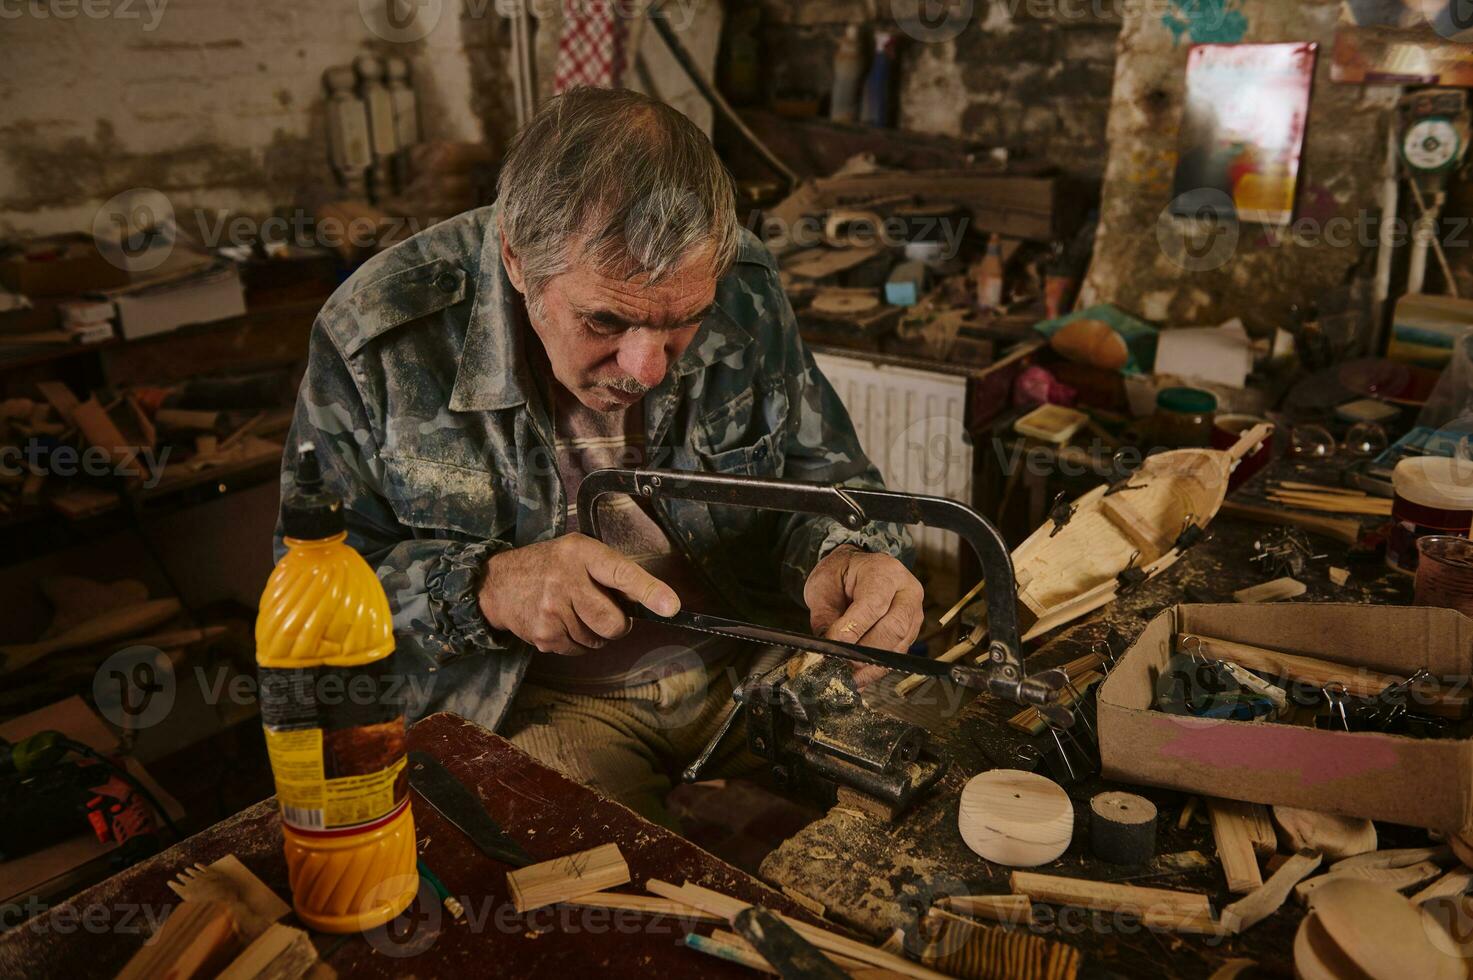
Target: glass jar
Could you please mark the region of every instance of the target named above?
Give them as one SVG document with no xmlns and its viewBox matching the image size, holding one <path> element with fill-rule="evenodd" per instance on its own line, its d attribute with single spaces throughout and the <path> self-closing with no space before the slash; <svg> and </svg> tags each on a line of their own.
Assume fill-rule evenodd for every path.
<svg viewBox="0 0 1473 980">
<path fill-rule="evenodd" d="M 1151 430 L 1153 438 L 1158 445 L 1173 448 L 1206 447 L 1210 442 L 1217 402 L 1216 396 L 1203 389 L 1187 387 L 1169 387 L 1161 390 L 1157 395 Z"/>
</svg>

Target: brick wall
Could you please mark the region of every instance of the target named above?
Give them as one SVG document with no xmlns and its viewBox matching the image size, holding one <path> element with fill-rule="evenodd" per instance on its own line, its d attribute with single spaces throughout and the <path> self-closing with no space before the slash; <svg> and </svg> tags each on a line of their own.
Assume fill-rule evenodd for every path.
<svg viewBox="0 0 1473 980">
<path fill-rule="evenodd" d="M 327 162 L 321 71 L 367 51 L 409 57 L 421 102 L 422 127 L 427 137 L 477 140 L 503 116 L 494 82 L 501 61 L 487 51 L 498 44 L 500 23 L 489 3 L 447 0 L 428 35 L 406 41 L 387 41 L 367 24 L 356 0 L 29 0 L 0 9 L 0 236 L 89 228 L 98 205 L 124 190 L 146 186 L 164 192 L 175 206 L 260 215 L 333 192 Z"/>
</svg>

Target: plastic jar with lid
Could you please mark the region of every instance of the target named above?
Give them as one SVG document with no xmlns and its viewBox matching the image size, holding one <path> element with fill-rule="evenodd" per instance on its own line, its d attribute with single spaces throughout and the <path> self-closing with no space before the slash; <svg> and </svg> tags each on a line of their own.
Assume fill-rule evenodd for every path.
<svg viewBox="0 0 1473 980">
<path fill-rule="evenodd" d="M 1156 396 L 1156 411 L 1152 417 L 1151 434 L 1158 445 L 1176 448 L 1209 446 L 1217 401 L 1216 396 L 1203 389 L 1187 387 L 1170 387 L 1161 390 Z"/>
</svg>

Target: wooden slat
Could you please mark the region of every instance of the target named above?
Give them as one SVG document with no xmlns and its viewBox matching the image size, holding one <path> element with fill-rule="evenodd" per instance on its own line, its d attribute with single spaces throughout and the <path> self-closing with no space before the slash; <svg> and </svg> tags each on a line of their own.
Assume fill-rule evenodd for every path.
<svg viewBox="0 0 1473 980">
<path fill-rule="evenodd" d="M 653 915 L 663 915 L 683 919 L 710 922 L 721 922 L 726 920 L 681 902 L 648 895 L 600 891 L 593 893 L 563 900 L 562 904 L 579 907 L 637 911 Z"/>
<path fill-rule="evenodd" d="M 1219 858 L 1222 864 L 1229 892 L 1244 894 L 1262 886 L 1263 882 L 1254 846 L 1255 828 L 1249 804 L 1229 800 L 1209 799 L 1207 803 L 1210 821 Z"/>
<path fill-rule="evenodd" d="M 1265 884 L 1222 910 L 1221 919 L 1224 928 L 1236 935 L 1275 913 L 1283 904 L 1295 887 L 1322 864 L 1322 857 L 1317 851 L 1305 850 L 1293 855 L 1276 870 Z"/>
<path fill-rule="evenodd" d="M 1145 924 L 1179 931 L 1218 935 L 1222 928 L 1213 918 L 1209 899 L 1205 894 L 1129 885 L 1019 871 L 1013 871 L 1010 880 L 1012 891 L 1029 897 L 1032 901 L 1132 914 L 1140 917 Z"/>
</svg>

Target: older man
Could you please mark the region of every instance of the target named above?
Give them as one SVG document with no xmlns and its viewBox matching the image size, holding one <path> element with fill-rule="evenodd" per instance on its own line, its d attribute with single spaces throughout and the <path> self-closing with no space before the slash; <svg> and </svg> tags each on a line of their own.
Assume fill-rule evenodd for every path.
<svg viewBox="0 0 1473 980">
<path fill-rule="evenodd" d="M 880 486 L 843 409 L 801 340 L 772 255 L 736 223 L 731 180 L 704 135 L 675 110 L 633 92 L 584 89 L 551 100 L 513 141 L 499 177 L 499 202 L 436 225 L 369 261 L 334 294 L 317 319 L 290 443 L 314 442 L 330 483 L 344 497 L 349 540 L 376 567 L 393 608 L 403 670 L 426 672 L 429 683 L 411 711 L 452 710 L 502 732 L 533 754 L 658 820 L 669 781 L 710 736 L 752 653 L 673 628 L 629 619 L 619 600 L 637 602 L 664 616 L 688 607 L 755 617 L 800 600 L 816 633 L 898 651 L 910 645 L 921 626 L 922 588 L 898 559 L 908 546 L 903 530 L 889 525 L 856 533 L 829 519 L 662 500 L 609 504 L 602 542 L 580 534 L 573 502 L 583 475 L 604 465 L 645 466 Z M 713 772 L 734 771 L 740 761 L 730 753 L 714 760 Z"/>
</svg>

